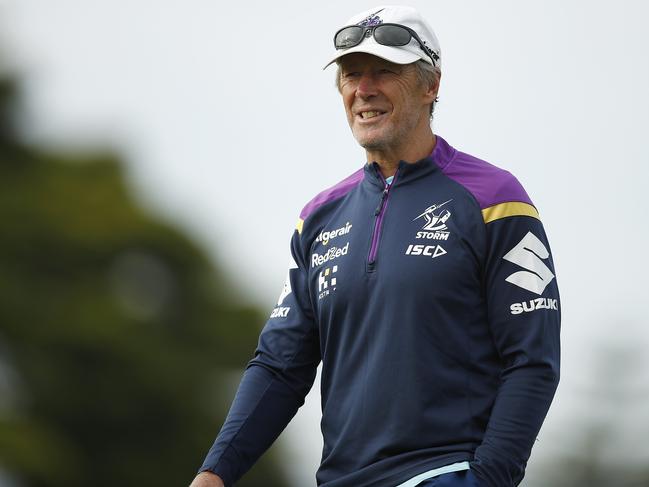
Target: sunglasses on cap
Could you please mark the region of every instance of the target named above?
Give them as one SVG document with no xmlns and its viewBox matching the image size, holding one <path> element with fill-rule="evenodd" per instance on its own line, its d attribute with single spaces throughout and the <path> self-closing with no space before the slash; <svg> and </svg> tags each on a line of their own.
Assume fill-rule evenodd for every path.
<svg viewBox="0 0 649 487">
<path fill-rule="evenodd" d="M 418 43 L 420 47 L 431 59 L 433 66 L 436 66 L 436 61 L 440 58 L 432 49 L 428 48 L 415 31 L 405 26 L 398 24 L 386 23 L 372 26 L 366 26 L 352 25 L 344 27 L 337 31 L 334 37 L 334 44 L 336 49 L 347 49 L 358 45 L 366 38 L 373 36 L 375 41 L 381 45 L 397 47 L 408 45 L 413 37 Z"/>
</svg>

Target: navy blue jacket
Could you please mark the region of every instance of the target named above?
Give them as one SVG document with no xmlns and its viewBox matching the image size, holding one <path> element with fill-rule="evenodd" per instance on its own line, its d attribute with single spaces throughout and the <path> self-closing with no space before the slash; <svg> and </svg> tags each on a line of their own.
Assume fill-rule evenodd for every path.
<svg viewBox="0 0 649 487">
<path fill-rule="evenodd" d="M 401 162 L 392 184 L 387 186 L 376 164 L 369 164 L 315 198 L 305 206 L 290 245 L 291 259 L 286 284 L 261 334 L 255 357 L 250 361 L 226 421 L 201 469 L 216 472 L 230 487 L 272 443 L 300 407 L 315 378 L 316 368 L 322 360 L 322 429 L 324 446 L 316 483 L 323 487 L 392 487 L 427 470 L 465 460 L 485 487 L 510 487 L 520 483 L 533 444 L 558 384 L 560 308 L 554 267 L 547 239 L 537 212 L 523 188 L 510 173 L 455 149 L 438 136 L 433 154 L 415 163 Z"/>
</svg>

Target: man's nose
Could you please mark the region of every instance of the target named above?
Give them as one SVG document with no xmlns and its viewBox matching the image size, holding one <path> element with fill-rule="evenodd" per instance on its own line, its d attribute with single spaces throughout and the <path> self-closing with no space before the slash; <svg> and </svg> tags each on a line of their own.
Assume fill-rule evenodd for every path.
<svg viewBox="0 0 649 487">
<path fill-rule="evenodd" d="M 372 72 L 364 72 L 360 77 L 357 88 L 356 92 L 357 96 L 362 98 L 366 98 L 377 95 L 377 84 Z"/>
</svg>

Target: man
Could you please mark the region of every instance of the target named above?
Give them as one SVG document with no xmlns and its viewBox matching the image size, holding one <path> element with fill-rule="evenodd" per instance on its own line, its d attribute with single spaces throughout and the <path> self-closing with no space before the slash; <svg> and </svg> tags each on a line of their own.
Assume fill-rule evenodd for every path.
<svg viewBox="0 0 649 487">
<path fill-rule="evenodd" d="M 352 133 L 367 155 L 367 164 L 335 186 L 321 193 L 305 206 L 291 241 L 291 261 L 284 289 L 262 332 L 254 359 L 250 361 L 227 419 L 192 486 L 232 486 L 276 438 L 296 412 L 313 383 L 318 363 L 322 360 L 322 427 L 324 446 L 316 483 L 323 487 L 409 487 L 414 485 L 508 487 L 520 483 L 530 451 L 559 382 L 559 298 L 549 246 L 536 210 L 520 183 L 509 173 L 455 149 L 431 130 L 430 119 L 438 92 L 441 61 L 438 41 L 429 26 L 412 7 L 379 7 L 353 17 L 335 36 L 338 84 Z"/>
</svg>

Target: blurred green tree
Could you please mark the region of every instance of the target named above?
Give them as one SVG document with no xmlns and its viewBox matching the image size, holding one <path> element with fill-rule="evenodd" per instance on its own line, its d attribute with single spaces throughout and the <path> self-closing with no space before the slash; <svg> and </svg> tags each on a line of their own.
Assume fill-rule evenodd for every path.
<svg viewBox="0 0 649 487">
<path fill-rule="evenodd" d="M 28 487 L 82 486 L 180 486 L 189 484 L 223 421 L 233 393 L 231 383 L 232 369 L 241 369 L 252 355 L 263 318 L 257 310 L 236 304 L 225 278 L 195 245 L 170 225 L 153 218 L 135 204 L 124 181 L 120 161 L 112 152 L 57 154 L 26 145 L 15 132 L 17 84 L 7 77 L 0 79 L 0 468 Z M 285 485 L 270 451 L 239 484 L 243 487 Z"/>
</svg>

